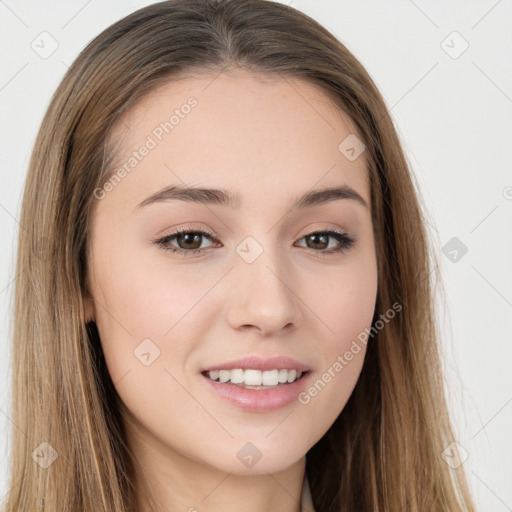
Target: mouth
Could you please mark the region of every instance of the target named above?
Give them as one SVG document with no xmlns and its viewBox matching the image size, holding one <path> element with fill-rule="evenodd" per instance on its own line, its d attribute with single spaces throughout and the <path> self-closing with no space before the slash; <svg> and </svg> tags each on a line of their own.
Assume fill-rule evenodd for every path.
<svg viewBox="0 0 512 512">
<path fill-rule="evenodd" d="M 255 369 L 242 369 L 241 368 L 228 370 L 214 370 L 200 372 L 203 376 L 213 381 L 246 389 L 258 390 L 271 389 L 283 387 L 293 384 L 305 377 L 311 371 L 297 371 L 293 369 L 278 369 L 262 371 Z"/>
<path fill-rule="evenodd" d="M 268 413 L 289 406 L 295 402 L 302 403 L 299 398 L 314 376 L 312 370 L 302 371 L 290 370 L 286 369 L 276 370 L 278 369 L 262 371 L 254 369 L 244 369 L 236 368 L 232 370 L 215 370 L 203 371 L 199 374 L 208 389 L 216 396 L 242 411 L 253 413 Z"/>
</svg>

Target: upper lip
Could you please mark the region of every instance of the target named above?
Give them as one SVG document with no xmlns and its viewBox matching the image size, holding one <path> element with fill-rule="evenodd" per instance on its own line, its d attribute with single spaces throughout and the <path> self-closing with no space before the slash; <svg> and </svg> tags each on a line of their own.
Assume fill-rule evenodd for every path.
<svg viewBox="0 0 512 512">
<path fill-rule="evenodd" d="M 201 369 L 201 373 L 210 371 L 219 370 L 246 369 L 255 369 L 263 371 L 278 369 L 293 369 L 297 371 L 305 372 L 309 370 L 308 366 L 292 358 L 284 356 L 277 356 L 269 358 L 264 358 L 257 356 L 248 356 L 241 359 L 221 363 Z"/>
</svg>

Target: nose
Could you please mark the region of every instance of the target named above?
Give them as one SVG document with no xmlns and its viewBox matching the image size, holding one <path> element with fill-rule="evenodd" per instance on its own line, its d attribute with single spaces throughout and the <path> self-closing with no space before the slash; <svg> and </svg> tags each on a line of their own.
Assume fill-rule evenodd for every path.
<svg viewBox="0 0 512 512">
<path fill-rule="evenodd" d="M 285 330 L 291 331 L 299 325 L 301 314 L 300 290 L 297 290 L 297 283 L 288 264 L 287 269 L 282 256 L 278 255 L 276 251 L 265 250 L 257 260 L 249 264 L 241 258 L 237 257 L 230 278 L 229 302 L 227 316 L 228 322 L 233 329 L 245 331 L 254 330 L 259 331 L 263 337 L 274 336 Z"/>
</svg>

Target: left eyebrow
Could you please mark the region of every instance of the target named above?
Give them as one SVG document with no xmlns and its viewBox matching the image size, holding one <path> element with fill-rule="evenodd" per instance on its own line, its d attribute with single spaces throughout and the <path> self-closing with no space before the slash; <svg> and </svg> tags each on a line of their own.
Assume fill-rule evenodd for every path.
<svg viewBox="0 0 512 512">
<path fill-rule="evenodd" d="M 142 201 L 136 208 L 141 208 L 154 203 L 174 200 L 178 200 L 209 205 L 218 205 L 225 206 L 235 209 L 239 209 L 242 203 L 242 199 L 240 195 L 224 189 L 219 189 L 188 187 L 181 185 L 172 185 L 162 189 Z M 345 199 L 353 200 L 365 207 L 369 209 L 368 205 L 361 195 L 352 188 L 346 184 L 338 187 L 319 189 L 308 192 L 296 199 L 291 206 L 292 209 L 302 209 L 319 205 L 336 200 Z"/>
</svg>

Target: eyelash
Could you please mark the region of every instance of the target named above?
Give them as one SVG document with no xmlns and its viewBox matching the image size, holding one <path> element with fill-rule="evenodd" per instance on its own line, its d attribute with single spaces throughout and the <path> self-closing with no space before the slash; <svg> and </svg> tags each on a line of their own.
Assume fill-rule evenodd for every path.
<svg viewBox="0 0 512 512">
<path fill-rule="evenodd" d="M 187 250 L 174 247 L 168 247 L 167 244 L 181 234 L 196 234 L 208 237 L 211 241 L 218 242 L 213 233 L 209 230 L 189 229 L 181 228 L 153 242 L 158 245 L 163 249 L 179 255 L 182 257 L 186 257 L 199 254 L 210 248 Z M 345 233 L 334 229 L 330 229 L 322 231 L 315 231 L 303 236 L 300 240 L 313 235 L 327 235 L 337 240 L 341 244 L 338 248 L 327 250 L 317 250 L 309 248 L 314 252 L 320 253 L 321 257 L 345 252 L 353 245 L 356 240 Z"/>
</svg>

